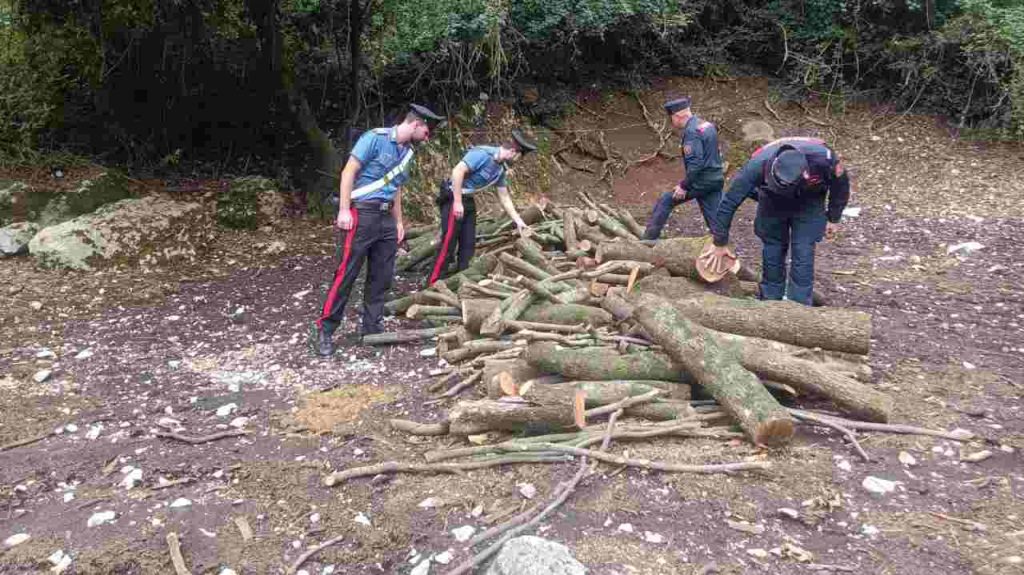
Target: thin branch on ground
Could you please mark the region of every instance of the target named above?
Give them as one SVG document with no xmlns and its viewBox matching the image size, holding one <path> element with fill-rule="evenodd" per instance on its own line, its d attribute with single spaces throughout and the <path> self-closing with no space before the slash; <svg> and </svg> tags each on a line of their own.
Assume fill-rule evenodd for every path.
<svg viewBox="0 0 1024 575">
<path fill-rule="evenodd" d="M 0 452 L 35 443 L 53 435 L 53 431 L 48 431 L 48 432 L 28 438 L 11 442 L 0 446 Z"/>
<path fill-rule="evenodd" d="M 202 444 L 226 438 L 248 435 L 248 431 L 236 429 L 214 433 L 209 435 L 201 436 L 188 436 L 177 433 L 156 431 L 155 436 L 163 438 L 172 439 L 195 445 Z"/>
<path fill-rule="evenodd" d="M 792 415 L 798 419 L 811 423 L 830 428 L 839 431 L 845 435 L 855 449 L 865 462 L 871 462 L 870 458 L 857 439 L 854 432 L 841 424 L 810 413 L 797 410 L 791 410 Z"/>
<path fill-rule="evenodd" d="M 344 536 L 339 535 L 320 544 L 308 550 L 298 557 L 292 564 L 287 571 L 288 575 L 294 575 L 307 560 L 324 549 L 333 545 L 343 540 Z"/>
</svg>

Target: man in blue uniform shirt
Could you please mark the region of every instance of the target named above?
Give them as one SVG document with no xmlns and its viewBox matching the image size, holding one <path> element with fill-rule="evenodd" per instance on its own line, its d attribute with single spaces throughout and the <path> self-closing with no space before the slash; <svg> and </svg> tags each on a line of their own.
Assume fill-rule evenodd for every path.
<svg viewBox="0 0 1024 575">
<path fill-rule="evenodd" d="M 452 171 L 451 178 L 442 182 L 438 200 L 441 216 L 441 239 L 438 252 L 427 285 L 433 285 L 440 277 L 457 245 L 458 253 L 457 269 L 462 270 L 467 268 L 474 254 L 476 226 L 475 194 L 493 185 L 496 189 L 499 201 L 507 214 L 515 223 L 521 234 L 528 228 L 516 210 L 507 188 L 507 164 L 536 149 L 536 145 L 528 140 L 519 130 L 513 130 L 511 138 L 500 146 L 477 146 L 470 149 Z"/>
<path fill-rule="evenodd" d="M 341 174 L 339 205 L 336 227 L 343 231 L 342 257 L 316 323 L 316 352 L 323 356 L 330 356 L 334 351 L 332 336 L 342 320 L 348 297 L 365 259 L 368 263 L 362 314 L 362 334 L 380 333 L 386 293 L 392 284 L 397 246 L 404 238 L 401 187 L 408 178 L 413 159 L 413 145 L 427 140 L 442 118 L 424 106 L 412 104 L 403 121 L 396 126 L 371 130 L 363 134 L 356 143 Z"/>
<path fill-rule="evenodd" d="M 761 299 L 780 300 L 784 297 L 805 305 L 812 305 L 815 246 L 824 236 L 831 239 L 835 234 L 850 193 L 849 177 L 838 155 L 821 140 L 816 138 L 784 138 L 772 142 L 758 149 L 732 182 L 719 207 L 713 231 L 714 248 L 708 266 L 715 270 L 727 265 L 734 257 L 727 246 L 733 217 L 740 204 L 749 197 L 758 201 L 754 232 L 763 242 Z M 786 254 L 791 258 L 787 285 Z"/>
<path fill-rule="evenodd" d="M 716 128 L 713 124 L 702 120 L 692 113 L 690 97 L 682 97 L 665 103 L 664 108 L 670 116 L 673 127 L 682 130 L 681 144 L 686 176 L 671 192 L 665 192 L 655 205 L 644 234 L 644 239 L 651 240 L 658 239 L 674 207 L 692 199 L 697 200 L 706 224 L 710 229 L 721 197 L 724 178 Z"/>
</svg>

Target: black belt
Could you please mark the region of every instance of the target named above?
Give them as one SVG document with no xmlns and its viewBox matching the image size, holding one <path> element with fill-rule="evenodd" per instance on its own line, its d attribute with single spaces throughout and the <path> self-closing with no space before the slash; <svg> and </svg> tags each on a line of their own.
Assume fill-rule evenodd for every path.
<svg viewBox="0 0 1024 575">
<path fill-rule="evenodd" d="M 356 209 L 360 209 L 369 211 L 390 212 L 393 207 L 393 202 L 381 201 L 356 201 L 352 203 Z"/>
</svg>

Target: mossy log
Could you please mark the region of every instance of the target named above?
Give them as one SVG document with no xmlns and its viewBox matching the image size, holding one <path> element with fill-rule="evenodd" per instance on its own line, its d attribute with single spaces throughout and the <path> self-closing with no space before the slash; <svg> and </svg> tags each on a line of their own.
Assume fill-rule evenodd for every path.
<svg viewBox="0 0 1024 575">
<path fill-rule="evenodd" d="M 533 403 L 538 404 L 564 403 L 572 401 L 577 391 L 583 391 L 585 395 L 585 407 L 592 408 L 611 404 L 627 398 L 643 395 L 655 389 L 666 392 L 665 397 L 677 400 L 688 400 L 690 396 L 690 386 L 674 382 L 641 380 L 599 380 L 595 381 L 572 381 L 556 383 L 530 385 L 525 389 L 519 388 L 519 395 Z"/>
<path fill-rule="evenodd" d="M 685 371 L 675 364 L 664 354 L 653 352 L 642 352 L 622 354 L 603 348 L 566 348 L 551 342 L 539 342 L 528 345 L 521 357 L 537 369 L 547 373 L 560 374 L 570 380 L 653 380 L 692 383 L 692 380 Z"/>
<path fill-rule="evenodd" d="M 416 330 L 409 330 L 365 335 L 362 339 L 362 344 L 371 346 L 376 345 L 385 345 L 405 343 L 419 341 L 432 338 L 452 330 L 453 328 L 449 326 L 447 327 L 439 327 Z"/>
<path fill-rule="evenodd" d="M 534 405 L 525 401 L 513 402 L 486 399 L 458 402 L 449 412 L 449 432 L 454 435 L 472 435 L 494 430 L 522 431 L 529 435 L 550 433 L 574 427 L 574 411 L 572 402 L 543 405 Z"/>
<path fill-rule="evenodd" d="M 713 330 L 779 341 L 809 348 L 818 348 L 858 354 L 867 354 L 870 348 L 871 328 L 871 316 L 865 312 L 835 308 L 814 308 L 790 302 L 778 301 L 743 300 L 708 294 L 702 294 L 682 300 L 672 300 L 672 305 L 689 319 Z"/>
<path fill-rule="evenodd" d="M 552 275 L 559 273 L 558 269 L 551 262 L 537 243 L 531 239 L 527 238 L 519 238 L 515 243 L 515 248 L 522 259 Z"/>
<path fill-rule="evenodd" d="M 701 384 L 736 421 L 747 435 L 756 445 L 779 446 L 787 444 L 793 436 L 795 427 L 793 418 L 769 393 L 754 374 L 740 364 L 740 350 L 738 344 L 724 342 L 703 331 L 664 299 L 651 296 L 643 296 L 633 315 L 653 340 L 663 346 L 667 354 L 686 369 L 697 383 Z"/>
<path fill-rule="evenodd" d="M 574 325 L 582 323 L 594 326 L 602 326 L 613 322 L 610 314 L 601 308 L 571 303 L 565 304 L 535 303 L 527 308 L 520 317 L 525 321 L 569 325 Z"/>
<path fill-rule="evenodd" d="M 482 324 L 494 311 L 500 307 L 500 300 L 494 299 L 469 299 L 465 298 L 461 300 L 461 305 L 463 324 L 467 330 L 473 333 L 478 333 Z"/>
</svg>

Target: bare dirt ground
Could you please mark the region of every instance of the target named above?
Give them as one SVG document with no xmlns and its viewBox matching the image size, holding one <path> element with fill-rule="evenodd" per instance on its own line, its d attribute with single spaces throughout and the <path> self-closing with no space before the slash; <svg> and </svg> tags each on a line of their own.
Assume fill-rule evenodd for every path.
<svg viewBox="0 0 1024 575">
<path fill-rule="evenodd" d="M 467 524 L 481 530 L 528 506 L 516 484 L 532 483 L 542 498 L 573 473 L 574 465 L 523 465 L 450 476 L 402 476 L 325 488 L 319 482 L 327 470 L 388 460 L 414 460 L 448 440 L 408 437 L 385 426 L 389 416 L 436 421 L 448 406 L 423 404 L 436 358 L 421 357 L 422 345 L 372 349 L 346 345 L 332 359 L 313 358 L 305 347 L 306 331 L 332 267 L 333 235 L 323 224 L 297 219 L 252 233 L 223 232 L 202 263 L 143 273 L 133 268 L 86 274 L 39 270 L 28 260 L 0 261 L 0 447 L 55 431 L 37 442 L 0 451 L 0 541 L 24 532 L 30 540 L 0 552 L 0 573 L 45 573 L 56 550 L 73 556 L 69 574 L 172 573 L 165 534 L 177 532 L 192 573 L 281 573 L 309 546 L 342 534 L 344 539 L 304 564 L 308 573 L 410 573 L 414 559 L 451 551 L 457 562 L 468 555 L 450 531 Z M 657 148 L 661 99 L 672 91 L 692 94 L 697 113 L 719 123 L 733 169 L 743 159 L 742 122 L 766 120 L 782 135 L 818 133 L 835 144 L 855 176 L 858 217 L 848 220 L 838 241 L 819 246 L 818 285 L 834 304 L 872 312 L 874 384 L 898 397 L 898 420 L 939 429 L 969 428 L 984 439 L 964 444 L 922 437 L 863 434 L 861 441 L 874 460 L 863 463 L 836 433 L 802 429 L 792 447 L 767 453 L 742 443 L 673 438 L 612 448 L 636 457 L 706 463 L 756 458 L 772 462 L 770 473 L 703 477 L 600 468 L 538 532 L 565 543 L 593 574 L 824 573 L 948 574 L 1024 572 L 1024 419 L 1024 180 L 1021 148 L 957 142 L 933 119 L 857 107 L 833 117 L 820 106 L 765 102 L 769 92 L 764 82 L 672 80 L 642 95 L 656 126 L 649 126 L 636 99 L 627 94 L 581 94 L 580 108 L 562 133 L 566 145 L 578 134 L 583 145 L 543 164 L 557 201 L 580 187 L 644 216 L 655 196 L 680 178 L 678 159 L 656 158 L 637 164 Z M 753 205 L 745 205 L 733 226 L 741 257 L 757 259 L 760 247 L 752 232 Z M 174 429 L 193 436 L 240 428 L 248 434 L 194 446 L 155 436 Z M 702 231 L 696 206 L 684 205 L 676 213 L 668 233 L 693 235 Z M 875 497 L 861 486 L 868 475 L 898 482 L 895 493 Z M 984 247 L 972 253 L 948 253 L 952 246 L 973 241 Z M 984 450 L 993 454 L 977 464 L 962 459 Z M 244 539 L 237 520 L 244 519 L 255 536 Z M 670 156 L 678 150 L 673 136 L 661 151 Z M 516 178 L 522 186 L 530 176 L 528 164 Z M 794 547 L 814 555 L 801 563 Z M 105 511 L 114 519 L 91 527 Z M 419 280 L 402 277 L 400 291 Z M 419 506 L 432 496 L 440 505 Z"/>
</svg>

